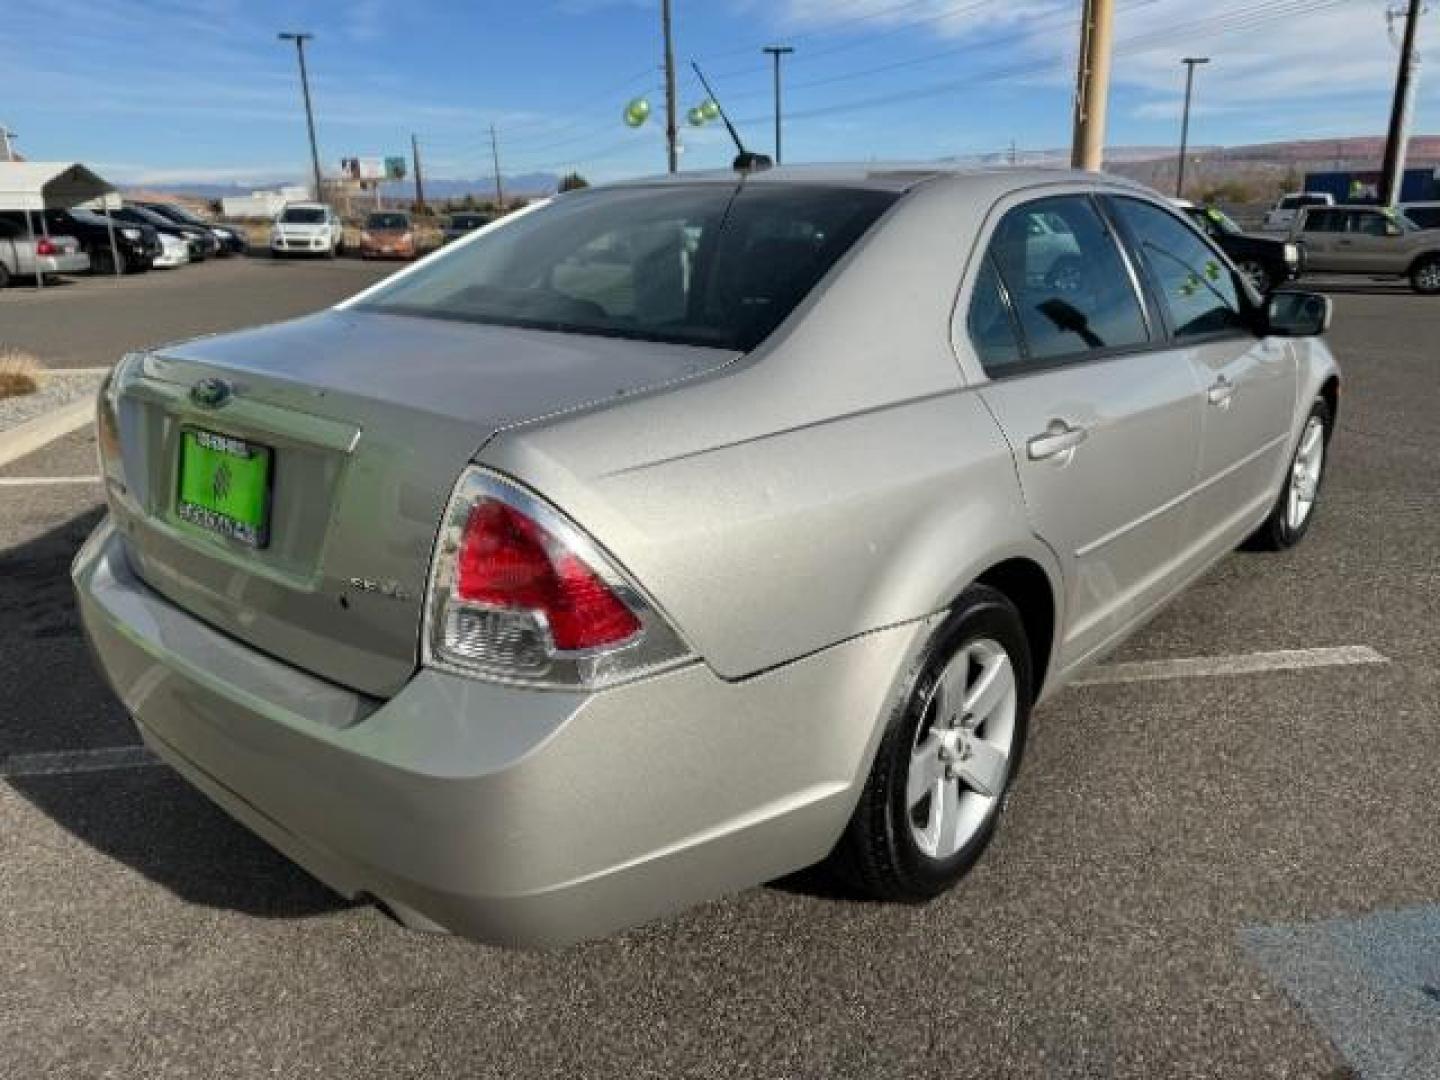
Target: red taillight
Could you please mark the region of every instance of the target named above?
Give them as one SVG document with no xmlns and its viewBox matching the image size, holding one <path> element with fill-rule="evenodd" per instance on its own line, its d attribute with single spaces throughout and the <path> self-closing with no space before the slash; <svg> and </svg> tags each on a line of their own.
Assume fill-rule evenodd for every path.
<svg viewBox="0 0 1440 1080">
<path fill-rule="evenodd" d="M 611 646 L 632 638 L 641 628 L 640 620 L 581 557 L 519 510 L 488 497 L 476 503 L 468 513 L 460 546 L 454 589 L 457 599 L 490 607 L 544 615 L 556 649 L 569 652 Z"/>
<path fill-rule="evenodd" d="M 40 256 L 52 256 L 59 254 L 59 249 L 49 237 L 42 237 L 36 240 L 36 254 Z"/>
</svg>

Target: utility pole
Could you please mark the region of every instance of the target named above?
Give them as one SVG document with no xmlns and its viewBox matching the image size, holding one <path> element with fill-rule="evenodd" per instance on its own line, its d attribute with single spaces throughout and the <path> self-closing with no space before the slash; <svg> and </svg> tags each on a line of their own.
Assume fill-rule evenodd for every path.
<svg viewBox="0 0 1440 1080">
<path fill-rule="evenodd" d="M 496 197 L 496 207 L 497 213 L 504 213 L 504 207 L 500 163 L 498 152 L 498 143 L 495 126 L 492 122 L 490 126 L 490 137 L 492 149 L 492 157 L 494 165 L 494 178 Z"/>
<path fill-rule="evenodd" d="M 1416 40 L 1419 18 L 1422 12 L 1422 0 L 1408 0 L 1405 29 L 1402 42 L 1382 173 L 1380 200 L 1382 205 L 1394 207 L 1401 193 L 1408 142 L 1410 119 L 1414 90 L 1414 70 L 1416 66 Z"/>
<path fill-rule="evenodd" d="M 671 10 L 671 0 L 662 0 L 662 19 L 666 108 L 666 132 L 668 172 L 672 174 L 678 172 L 677 129 L 677 108 Z"/>
<path fill-rule="evenodd" d="M 1072 167 L 1097 172 L 1102 168 L 1112 50 L 1114 0 L 1084 0 L 1077 82 L 1072 150 Z"/>
<path fill-rule="evenodd" d="M 15 161 L 12 147 L 11 140 L 17 137 L 17 133 L 11 130 L 4 124 L 0 122 L 0 142 L 3 142 L 4 152 L 4 161 L 11 162 Z"/>
<path fill-rule="evenodd" d="M 1192 95 L 1195 66 L 1210 63 L 1209 57 L 1186 57 L 1181 60 L 1186 67 L 1186 85 L 1182 121 L 1182 127 L 1177 167 L 1176 198 L 1182 198 L 1183 194 Z"/>
<path fill-rule="evenodd" d="M 417 136 L 412 132 L 412 151 L 416 200 L 416 214 L 423 214 L 425 208 L 420 153 L 419 153 Z"/>
<path fill-rule="evenodd" d="M 294 41 L 297 51 L 312 161 L 315 195 L 316 201 L 323 200 L 321 174 L 305 57 L 304 46 L 305 42 L 313 39 L 313 34 L 305 32 L 282 32 L 277 35 L 280 40 Z"/>
<path fill-rule="evenodd" d="M 1012 138 L 1009 143 L 1008 156 L 1008 162 L 1011 167 L 1014 167 L 1018 161 L 1017 141 Z"/>
<path fill-rule="evenodd" d="M 761 50 L 772 57 L 774 74 L 774 125 L 775 131 L 774 140 L 775 152 L 774 163 L 779 166 L 782 162 L 782 108 L 781 85 L 781 60 L 783 56 L 793 54 L 795 48 L 787 46 L 767 46 Z"/>
</svg>

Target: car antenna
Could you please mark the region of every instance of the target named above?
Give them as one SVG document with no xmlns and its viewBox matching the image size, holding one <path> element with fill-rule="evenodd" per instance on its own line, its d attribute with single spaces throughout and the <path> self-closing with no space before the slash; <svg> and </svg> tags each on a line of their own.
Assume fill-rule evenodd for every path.
<svg viewBox="0 0 1440 1080">
<path fill-rule="evenodd" d="M 710 99 L 714 102 L 738 152 L 732 164 L 733 169 L 740 172 L 759 171 L 773 166 L 773 160 L 767 155 L 748 151 L 741 140 L 737 131 L 696 61 L 691 60 L 691 65 Z"/>
</svg>

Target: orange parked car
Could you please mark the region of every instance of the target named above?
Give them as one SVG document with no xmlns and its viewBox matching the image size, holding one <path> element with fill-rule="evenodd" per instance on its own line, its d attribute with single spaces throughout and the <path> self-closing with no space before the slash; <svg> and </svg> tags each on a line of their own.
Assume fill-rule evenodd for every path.
<svg viewBox="0 0 1440 1080">
<path fill-rule="evenodd" d="M 409 259 L 416 257 L 417 249 L 413 225 L 409 213 L 389 211 L 378 211 L 368 214 L 360 236 L 360 251 L 362 258 L 393 257 Z"/>
</svg>

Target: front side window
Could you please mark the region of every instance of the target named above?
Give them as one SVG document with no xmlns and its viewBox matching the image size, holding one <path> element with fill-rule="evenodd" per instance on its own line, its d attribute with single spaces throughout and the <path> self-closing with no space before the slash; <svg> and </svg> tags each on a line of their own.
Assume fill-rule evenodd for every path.
<svg viewBox="0 0 1440 1080">
<path fill-rule="evenodd" d="M 1388 221 L 1383 215 L 1377 212 L 1363 211 L 1350 213 L 1349 232 L 1376 237 L 1383 237 L 1389 234 Z"/>
<path fill-rule="evenodd" d="M 1246 325 L 1234 276 L 1219 254 L 1190 228 L 1163 208 L 1139 200 L 1120 197 L 1112 201 L 1119 219 L 1123 222 L 1165 306 L 1174 335 L 1179 338 L 1244 329 Z"/>
<path fill-rule="evenodd" d="M 1343 230 L 1344 222 L 1343 215 L 1336 211 L 1325 209 L 1317 209 L 1308 211 L 1304 219 L 1303 232 L 1337 232 Z"/>
<path fill-rule="evenodd" d="M 463 321 L 750 350 L 776 328 L 895 199 L 895 194 L 865 189 L 779 185 L 738 186 L 730 183 L 600 189 L 563 196 L 435 259 L 423 268 L 380 289 L 362 308 Z"/>
<path fill-rule="evenodd" d="M 1101 350 L 1145 344 L 1148 335 L 1140 303 L 1113 238 L 1089 200 L 1082 196 L 1062 196 L 1034 201 L 1009 211 L 997 226 L 988 251 L 1010 296 L 1031 361 L 1045 361 Z"/>
<path fill-rule="evenodd" d="M 1440 207 L 1407 207 L 1404 211 L 1405 216 L 1420 229 L 1429 229 L 1440 228 Z"/>
</svg>

